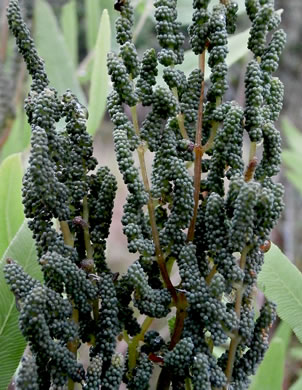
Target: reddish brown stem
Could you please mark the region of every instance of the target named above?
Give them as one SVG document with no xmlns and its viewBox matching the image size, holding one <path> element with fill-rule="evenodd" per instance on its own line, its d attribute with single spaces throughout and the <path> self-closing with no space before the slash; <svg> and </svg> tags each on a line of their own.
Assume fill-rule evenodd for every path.
<svg viewBox="0 0 302 390">
<path fill-rule="evenodd" d="M 74 241 L 72 235 L 70 231 L 69 226 L 67 221 L 60 221 L 60 228 L 64 239 L 64 243 L 69 246 L 73 247 L 74 245 Z M 77 359 L 77 352 L 79 344 L 79 340 L 78 337 L 77 337 L 72 340 L 71 340 L 67 343 L 67 347 L 72 354 L 74 355 L 76 361 Z M 79 322 L 79 313 L 78 309 L 76 309 L 73 300 L 72 303 L 72 315 L 71 320 L 76 324 L 80 323 Z M 73 390 L 75 385 L 74 381 L 70 378 L 68 378 L 68 390 Z"/>
<path fill-rule="evenodd" d="M 245 182 L 248 182 L 252 180 L 257 166 L 257 157 L 253 157 L 250 161 L 245 172 L 244 177 Z"/>
<path fill-rule="evenodd" d="M 172 350 L 180 340 L 182 332 L 184 326 L 184 322 L 187 315 L 187 310 L 186 312 L 187 304 L 187 300 L 184 294 L 180 293 L 178 296 L 178 300 L 176 317 L 174 329 L 173 333 L 169 347 L 169 350 Z M 172 378 L 172 374 L 168 367 L 164 366 L 161 371 L 158 380 L 156 390 L 170 390 L 170 385 Z"/>
<path fill-rule="evenodd" d="M 201 178 L 202 167 L 201 166 L 203 153 L 202 142 L 202 132 L 203 114 L 204 92 L 205 86 L 204 77 L 201 86 L 201 89 L 199 105 L 198 116 L 198 120 L 196 132 L 194 153 L 195 151 L 194 176 L 194 207 L 193 216 L 189 228 L 187 237 L 187 241 L 193 241 L 194 237 L 195 227 L 198 209 L 199 203 L 200 186 Z M 205 49 L 199 57 L 200 61 L 200 69 L 203 75 L 204 76 L 205 66 Z"/>
<path fill-rule="evenodd" d="M 198 116 L 198 121 L 196 130 L 195 145 L 194 152 L 195 150 L 194 178 L 194 210 L 192 219 L 189 228 L 187 237 L 187 241 L 193 241 L 194 237 L 195 227 L 198 209 L 199 201 L 200 188 L 201 176 L 201 164 L 203 152 L 202 145 L 202 131 L 203 111 L 204 93 L 204 89 L 205 85 L 203 80 L 201 85 L 201 89 L 199 105 Z M 188 304 L 185 295 L 181 292 L 178 297 L 176 318 L 175 325 L 169 348 L 171 351 L 180 340 L 184 325 L 184 322 L 187 315 L 186 309 Z M 205 49 L 199 57 L 200 63 L 200 69 L 204 77 L 205 63 Z"/>
<path fill-rule="evenodd" d="M 137 147 L 137 149 L 140 166 L 144 187 L 149 196 L 149 200 L 147 204 L 151 227 L 153 240 L 154 241 L 156 256 L 161 275 L 165 285 L 170 292 L 175 305 L 177 304 L 177 294 L 175 289 L 171 281 L 166 265 L 165 259 L 160 244 L 159 235 L 156 223 L 155 215 L 154 202 L 152 197 L 151 192 L 147 171 L 145 160 L 144 152 L 144 148 L 142 144 Z M 138 122 L 136 106 L 131 107 L 132 119 L 136 133 L 140 138 L 140 131 Z"/>
<path fill-rule="evenodd" d="M 227 386 L 223 389 L 227 390 L 232 378 L 233 369 L 237 348 L 240 341 L 240 336 L 237 328 L 232 337 L 229 349 L 228 355 L 228 359 L 226 368 L 225 372 L 227 379 Z M 244 291 L 244 286 L 242 281 L 237 288 L 235 306 L 235 310 L 238 320 L 238 324 L 240 321 L 240 315 L 243 295 Z M 243 271 L 245 269 L 247 256 L 249 251 L 251 250 L 251 246 L 246 246 L 242 251 L 240 261 L 240 267 Z"/>
<path fill-rule="evenodd" d="M 180 339 L 184 324 L 185 319 L 187 315 L 186 309 L 187 307 L 187 300 L 184 294 L 180 292 L 179 297 L 178 304 L 175 323 L 173 334 L 171 340 L 169 347 L 171 351 L 179 341 Z"/>
<path fill-rule="evenodd" d="M 212 279 L 216 273 L 217 271 L 217 267 L 218 266 L 214 265 L 209 274 L 206 278 L 206 283 L 209 285 L 210 284 Z"/>
</svg>

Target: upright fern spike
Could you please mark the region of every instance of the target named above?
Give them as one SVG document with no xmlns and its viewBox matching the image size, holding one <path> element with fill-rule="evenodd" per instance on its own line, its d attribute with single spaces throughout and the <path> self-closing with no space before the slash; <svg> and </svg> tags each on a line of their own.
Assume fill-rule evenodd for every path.
<svg viewBox="0 0 302 390">
<path fill-rule="evenodd" d="M 29 226 L 32 231 L 44 279 L 43 283 L 34 280 L 11 258 L 5 266 L 6 280 L 17 300 L 20 313 L 20 328 L 30 347 L 30 353 L 24 358 L 17 380 L 18 388 L 42 390 L 60 388 L 74 389 L 77 382 L 84 389 L 119 389 L 122 383 L 130 390 L 154 389 L 246 390 L 268 347 L 268 333 L 275 316 L 275 304 L 266 301 L 256 321 L 253 305 L 256 280 L 264 260 L 264 247 L 283 209 L 283 187 L 272 179 L 279 171 L 281 149 L 280 135 L 274 124 L 282 110 L 283 85 L 275 75 L 285 41 L 285 33 L 278 26 L 281 20 L 272 0 L 246 0 L 246 8 L 251 24 L 248 46 L 253 57 L 247 66 L 245 78 L 245 107 L 227 99 L 228 73 L 226 62 L 228 50 L 228 36 L 236 31 L 238 4 L 232 0 L 222 0 L 212 8 L 209 0 L 193 0 L 193 13 L 187 41 L 201 64 L 187 75 L 182 71 L 185 35 L 177 15 L 177 0 L 154 0 L 155 29 L 160 49 L 149 48 L 139 56 L 132 38 L 134 12 L 131 0 L 118 0 L 113 7 L 117 10 L 116 37 L 120 52 L 108 54 L 108 70 L 113 87 L 108 99 L 108 111 L 114 127 L 113 137 L 117 162 L 128 192 L 121 220 L 129 251 L 137 257 L 123 274 L 112 274 L 106 248 L 117 186 L 116 180 L 107 167 L 97 168 L 97 160 L 93 157 L 92 140 L 86 130 L 87 111 L 70 90 L 60 96 L 50 85 L 44 67 L 23 20 L 17 0 L 11 0 L 8 9 L 9 24 L 33 80 L 25 105 L 27 116 L 32 129 L 31 152 L 23 184 L 23 201 Z M 169 337 L 151 327 L 158 319 L 170 326 Z M 85 369 L 78 355 L 83 343 L 89 351 L 89 364 Z M 243 149 L 244 130 L 249 136 L 250 151 L 247 164 Z M 259 164 L 256 158 L 257 145 L 261 143 L 264 147 Z M 146 107 L 146 116 L 139 122 L 138 113 L 141 104 Z M 207 50 L 210 75 L 205 75 L 205 54 Z M 224 350 L 218 359 L 212 350 L 217 346 Z M 59 120 L 66 121 L 64 130 L 55 129 Z M 151 168 L 147 163 L 148 149 L 153 160 Z M 205 89 L 205 76 L 209 76 L 209 83 Z M 162 67 L 162 80 L 158 82 Z"/>
<path fill-rule="evenodd" d="M 112 278 L 111 274 L 104 260 L 105 247 L 110 225 L 116 188 L 116 181 L 107 168 L 100 168 L 93 176 L 90 172 L 96 168 L 97 163 L 92 154 L 92 140 L 86 131 L 87 111 L 69 90 L 61 98 L 54 89 L 50 88 L 43 61 L 38 55 L 28 29 L 22 20 L 18 2 L 10 1 L 7 14 L 10 28 L 16 37 L 17 45 L 24 58 L 33 81 L 25 106 L 28 119 L 32 129 L 31 150 L 28 167 L 23 182 L 23 200 L 26 216 L 36 242 L 36 247 L 44 276 L 44 286 L 31 280 L 27 280 L 26 293 L 20 288 L 28 278 L 21 269 L 17 270 L 15 262 L 6 265 L 6 277 L 19 301 L 21 310 L 20 323 L 21 330 L 30 345 L 38 377 L 36 382 L 39 389 L 68 385 L 71 389 L 74 382 L 78 382 L 90 389 L 94 360 L 92 360 L 87 376 L 81 363 L 77 361 L 77 351 L 83 341 L 93 341 L 102 325 L 99 320 L 100 310 L 98 303 L 101 294 L 91 274 L 107 275 Z M 56 123 L 61 119 L 65 119 L 66 125 L 64 130 L 56 131 Z M 53 222 L 54 217 L 62 229 L 58 232 L 55 228 Z M 99 370 L 98 375 L 105 375 L 105 370 Z"/>
</svg>

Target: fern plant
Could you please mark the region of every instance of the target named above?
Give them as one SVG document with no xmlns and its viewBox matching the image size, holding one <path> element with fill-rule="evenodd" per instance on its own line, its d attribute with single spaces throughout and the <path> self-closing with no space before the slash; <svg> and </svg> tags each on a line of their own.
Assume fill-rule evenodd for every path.
<svg viewBox="0 0 302 390">
<path fill-rule="evenodd" d="M 228 35 L 235 32 L 237 5 L 233 0 L 222 0 L 213 9 L 209 9 L 209 0 L 193 0 L 192 24 L 189 29 L 190 44 L 199 61 L 199 66 L 186 77 L 182 70 L 184 36 L 177 18 L 177 0 L 155 0 L 156 33 L 161 49 L 157 52 L 151 47 L 139 58 L 132 40 L 133 10 L 130 0 L 118 0 L 114 8 L 120 13 L 115 26 L 120 52 L 108 55 L 108 71 L 114 87 L 108 98 L 108 110 L 114 125 L 113 135 L 117 161 L 128 190 L 122 221 L 130 252 L 137 254 L 137 259 L 123 275 L 113 274 L 105 251 L 117 184 L 107 167 L 98 168 L 92 153 L 92 140 L 86 131 L 87 111 L 70 90 L 60 96 L 50 86 L 44 67 L 22 18 L 18 2 L 11 0 L 8 9 L 9 25 L 32 78 L 32 85 L 25 106 L 32 133 L 30 159 L 23 183 L 23 201 L 28 224 L 32 231 L 44 279 L 43 284 L 28 276 L 13 259 L 8 259 L 5 269 L 6 279 L 17 300 L 20 311 L 19 325 L 30 349 L 23 362 L 17 378 L 17 387 L 21 389 L 74 389 L 77 382 L 85 389 L 118 389 L 123 381 L 127 388 L 141 390 L 150 388 L 149 382 L 156 365 L 160 372 L 155 380 L 157 389 L 246 389 L 268 346 L 268 331 L 275 317 L 275 305 L 269 301 L 265 303 L 256 322 L 253 306 L 255 285 L 263 260 L 263 253 L 269 249 L 269 234 L 282 212 L 282 186 L 272 180 L 280 165 L 280 136 L 274 125 L 282 107 L 283 85 L 274 75 L 285 41 L 285 32 L 278 28 L 280 21 L 272 0 L 246 0 L 246 9 L 252 24 L 248 46 L 253 56 L 247 67 L 245 79 L 246 95 L 245 107 L 223 98 L 228 88 L 226 63 Z M 167 340 L 150 326 L 158 318 L 169 322 L 171 334 Z M 90 358 L 88 369 L 84 367 L 78 354 L 81 344 L 88 345 Z M 242 150 L 245 131 L 250 138 L 250 154 L 245 164 Z M 139 124 L 137 112 L 140 104 L 149 108 L 145 119 Z M 206 87 L 204 80 L 206 53 L 211 71 L 210 82 Z M 151 151 L 153 158 L 152 173 L 148 173 L 145 155 Z M 164 86 L 156 84 L 159 65 L 163 67 Z M 123 340 L 127 345 L 126 355 L 117 353 L 117 344 Z M 178 269 L 180 279 L 177 285 L 171 282 L 173 269 Z M 262 142 L 264 147 L 259 164 L 256 157 L 257 145 Z M 142 324 L 138 323 L 134 308 L 146 317 Z M 56 123 L 65 118 L 65 129 L 56 131 Z M 217 359 L 214 349 L 221 346 L 225 352 Z M 138 167 L 133 155 L 138 154 Z"/>
</svg>

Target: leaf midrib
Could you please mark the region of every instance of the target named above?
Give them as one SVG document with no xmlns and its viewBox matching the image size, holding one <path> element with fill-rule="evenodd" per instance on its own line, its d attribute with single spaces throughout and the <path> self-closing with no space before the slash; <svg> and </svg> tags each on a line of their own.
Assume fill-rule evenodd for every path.
<svg viewBox="0 0 302 390">
<path fill-rule="evenodd" d="M 1 337 L 4 330 L 9 319 L 14 306 L 14 299 L 13 299 L 10 305 L 10 307 L 8 311 L 8 315 L 6 316 L 2 326 L 0 330 L 0 337 Z"/>
</svg>

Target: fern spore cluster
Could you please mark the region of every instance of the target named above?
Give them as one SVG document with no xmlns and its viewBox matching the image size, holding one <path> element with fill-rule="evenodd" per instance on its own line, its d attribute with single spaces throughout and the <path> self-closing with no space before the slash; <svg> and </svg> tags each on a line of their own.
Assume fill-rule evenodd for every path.
<svg viewBox="0 0 302 390">
<path fill-rule="evenodd" d="M 211 9 L 208 0 L 193 0 L 192 23 L 189 28 L 189 42 L 201 65 L 187 75 L 182 71 L 184 35 L 177 21 L 177 0 L 154 0 L 156 33 L 161 48 L 157 53 L 152 47 L 139 58 L 132 37 L 134 14 L 130 0 L 119 1 L 116 28 L 119 54 L 109 53 L 108 70 L 112 83 L 112 90 L 108 98 L 108 110 L 114 127 L 113 136 L 117 161 L 128 191 L 122 222 L 129 250 L 138 257 L 123 276 L 112 273 L 106 249 L 117 183 L 107 167 L 98 167 L 86 127 L 87 111 L 70 90 L 61 96 L 49 85 L 43 61 L 38 55 L 16 0 L 11 0 L 8 9 L 9 25 L 32 78 L 32 87 L 24 105 L 32 131 L 31 154 L 23 185 L 23 202 L 44 277 L 44 284 L 34 280 L 12 259 L 5 267 L 7 281 L 20 306 L 20 328 L 32 352 L 24 359 L 17 382 L 19 389 L 74 388 L 74 383 L 81 383 L 84 389 L 118 389 L 123 381 L 130 390 L 147 390 L 156 365 L 161 369 L 157 383 L 159 390 L 192 388 L 197 390 L 222 389 L 245 390 L 268 346 L 268 333 L 275 316 L 275 304 L 266 301 L 256 321 L 253 306 L 255 283 L 263 261 L 265 244 L 282 211 L 282 186 L 272 180 L 280 165 L 280 135 L 274 124 L 282 108 L 283 84 L 274 76 L 285 41 L 285 33 L 279 27 L 280 19 L 272 0 L 245 0 L 251 27 L 248 44 L 252 57 L 247 66 L 245 80 L 246 106 L 224 99 L 228 86 L 226 58 L 228 53 L 228 37 L 235 32 L 238 6 L 233 0 L 223 0 Z M 167 340 L 150 327 L 155 319 L 170 318 L 170 336 Z M 78 349 L 84 342 L 89 346 L 90 360 L 87 370 L 78 359 Z M 243 156 L 243 134 L 248 133 L 250 144 L 249 162 L 245 163 Z M 153 153 L 152 175 L 147 174 L 145 154 L 148 148 Z M 205 85 L 204 65 L 206 51 L 211 72 L 209 84 Z M 137 113 L 139 104 L 148 107 L 148 114 L 140 124 Z M 179 270 L 180 282 L 177 286 L 170 281 L 173 264 Z M 127 344 L 127 352 L 123 355 L 117 352 L 117 343 L 123 339 Z M 264 144 L 261 160 L 257 164 L 256 149 L 260 141 Z M 163 66 L 163 82 L 158 85 L 158 69 Z M 65 118 L 65 129 L 57 130 L 57 123 Z M 219 358 L 215 353 L 215 346 L 225 350 Z M 137 311 L 145 318 L 141 325 L 137 320 Z M 136 152 L 139 164 L 134 163 Z M 172 309 L 177 314 L 171 319 Z"/>
</svg>

